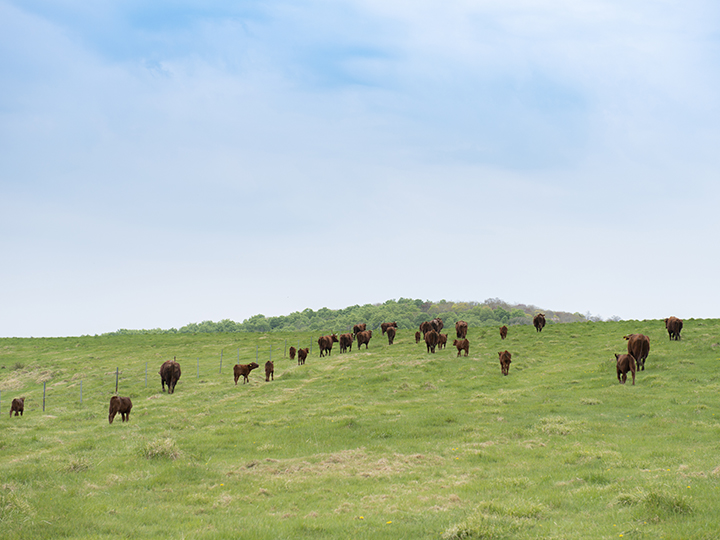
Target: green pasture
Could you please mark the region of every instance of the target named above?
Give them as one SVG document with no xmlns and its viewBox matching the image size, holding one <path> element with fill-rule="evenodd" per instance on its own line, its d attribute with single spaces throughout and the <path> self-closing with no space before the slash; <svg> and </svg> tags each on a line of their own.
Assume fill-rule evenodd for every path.
<svg viewBox="0 0 720 540">
<path fill-rule="evenodd" d="M 457 358 L 451 328 L 448 348 L 432 354 L 414 340 L 414 331 L 400 330 L 392 347 L 377 329 L 368 349 L 341 355 L 337 343 L 330 357 L 318 358 L 317 333 L 256 333 L 137 335 L 39 339 L 0 339 L 0 539 L 85 538 L 276 539 L 452 539 L 459 538 L 518 539 L 713 539 L 720 536 L 720 320 L 686 320 L 681 341 L 669 341 L 663 321 L 630 321 L 549 325 L 539 334 L 530 326 L 512 326 L 504 342 L 495 328 L 470 328 L 470 356 Z M 618 384 L 613 353 L 625 352 L 627 333 L 644 333 L 650 337 L 650 355 L 634 386 Z M 134 405 L 129 422 L 108 424 L 108 403 L 115 390 L 117 368 L 120 395 L 131 397 Z M 162 362 L 176 357 L 184 371 L 173 396 L 161 392 L 158 370 Z M 261 366 L 246 385 L 233 383 L 232 364 L 256 360 Z M 304 367 L 285 357 L 285 347 L 315 345 Z M 502 377 L 497 352 L 507 349 L 513 354 L 509 377 Z M 25 416 L 9 418 L 10 401 L 25 395 Z M 266 383 L 263 367 L 270 354 L 275 362 L 275 381 Z"/>
</svg>

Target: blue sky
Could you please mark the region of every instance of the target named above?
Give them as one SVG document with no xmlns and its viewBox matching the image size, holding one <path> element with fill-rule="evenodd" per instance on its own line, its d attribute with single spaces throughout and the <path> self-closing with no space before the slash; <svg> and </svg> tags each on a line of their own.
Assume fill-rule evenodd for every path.
<svg viewBox="0 0 720 540">
<path fill-rule="evenodd" d="M 285 314 L 306 308 L 338 308 L 402 297 L 473 301 L 493 297 L 555 309 L 631 319 L 718 316 L 720 127 L 720 6 L 710 1 L 671 2 L 569 1 L 448 2 L 424 1 L 153 2 L 0 1 L 0 302 L 0 336 L 59 336 L 103 333 L 121 328 L 179 327 L 190 322 Z"/>
</svg>

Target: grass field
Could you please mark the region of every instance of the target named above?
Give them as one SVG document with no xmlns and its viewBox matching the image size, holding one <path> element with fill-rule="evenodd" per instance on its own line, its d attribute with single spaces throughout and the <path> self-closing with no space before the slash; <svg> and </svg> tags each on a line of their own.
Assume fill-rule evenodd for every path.
<svg viewBox="0 0 720 540">
<path fill-rule="evenodd" d="M 686 320 L 682 341 L 670 342 L 662 321 L 631 321 L 550 325 L 539 335 L 532 327 L 511 327 L 507 341 L 501 341 L 496 328 L 470 328 L 470 356 L 458 358 L 452 346 L 433 355 L 414 341 L 413 332 L 401 330 L 392 347 L 377 330 L 368 349 L 340 355 L 337 343 L 330 358 L 318 358 L 316 334 L 234 334 L 164 335 L 0 340 L 0 539 L 83 538 L 317 538 L 394 539 L 407 538 L 708 539 L 720 537 L 720 320 Z M 635 332 L 650 336 L 650 356 L 635 385 L 618 385 L 613 354 L 627 351 L 623 335 Z M 108 405 L 119 368 L 119 393 L 134 400 L 129 423 L 108 423 Z M 162 394 L 157 370 L 162 362 L 176 356 L 184 371 L 174 395 Z M 233 384 L 232 364 L 255 360 L 256 348 L 261 368 L 252 372 L 249 385 Z M 305 366 L 298 366 L 283 355 L 286 346 L 316 344 Z M 26 396 L 25 416 L 8 418 L 11 398 Z M 497 354 L 507 348 L 513 355 L 509 376 L 502 377 Z M 266 384 L 262 367 L 272 348 L 276 380 Z"/>
</svg>

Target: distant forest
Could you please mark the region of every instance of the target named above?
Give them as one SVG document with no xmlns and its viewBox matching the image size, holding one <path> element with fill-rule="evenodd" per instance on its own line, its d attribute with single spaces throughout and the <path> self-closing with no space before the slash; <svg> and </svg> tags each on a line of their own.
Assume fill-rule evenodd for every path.
<svg viewBox="0 0 720 540">
<path fill-rule="evenodd" d="M 316 331 L 326 333 L 339 333 L 351 331 L 354 324 L 365 323 L 369 329 L 378 329 L 383 322 L 397 322 L 400 329 L 417 329 L 422 322 L 441 317 L 446 327 L 454 327 L 455 321 L 464 320 L 472 327 L 532 324 L 532 317 L 539 312 L 545 313 L 548 323 L 564 323 L 602 320 L 598 317 L 558 311 L 543 310 L 535 306 L 522 304 L 512 305 L 496 298 L 478 302 L 450 302 L 443 300 L 436 302 L 400 298 L 399 300 L 389 300 L 381 304 L 356 305 L 338 310 L 324 308 L 314 311 L 310 308 L 286 316 L 266 317 L 259 313 L 240 323 L 227 319 L 218 322 L 206 321 L 199 323 L 191 323 L 181 328 L 140 330 L 121 329 L 105 335 L 188 333 L 300 331 Z"/>
</svg>

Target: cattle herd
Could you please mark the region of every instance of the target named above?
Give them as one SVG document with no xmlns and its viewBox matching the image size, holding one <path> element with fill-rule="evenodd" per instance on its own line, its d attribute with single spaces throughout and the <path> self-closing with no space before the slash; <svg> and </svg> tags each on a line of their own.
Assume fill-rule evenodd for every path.
<svg viewBox="0 0 720 540">
<path fill-rule="evenodd" d="M 645 371 L 645 362 L 649 354 L 650 344 L 648 336 L 641 334 L 630 334 L 623 337 L 627 342 L 627 354 L 615 354 L 617 377 L 621 384 L 625 384 L 629 372 L 634 386 L 637 371 Z M 334 343 L 339 343 L 341 354 L 352 350 L 353 341 L 357 341 L 359 350 L 363 343 L 367 350 L 372 334 L 372 330 L 367 330 L 365 323 L 354 325 L 352 333 L 326 335 L 318 339 L 319 357 L 330 356 Z M 424 338 L 428 353 L 435 353 L 436 348 L 443 348 L 447 341 L 447 334 L 440 333 L 444 326 L 441 318 L 437 317 L 420 325 L 419 331 L 415 333 L 415 343 Z M 161 364 L 159 372 L 163 393 L 167 384 L 167 394 L 173 394 L 181 373 L 180 365 L 175 357 Z M 120 413 L 123 422 L 129 421 L 132 403 L 130 398 L 114 395 L 110 400 L 108 423 L 112 424 L 116 415 Z M 464 356 L 468 357 L 470 344 L 467 338 L 468 324 L 464 321 L 458 321 L 455 326 L 457 339 L 453 341 L 459 358 L 464 351 Z M 233 370 L 235 386 L 242 375 L 244 384 L 248 383 L 251 372 L 260 366 L 256 363 L 252 362 L 248 364 L 236 364 Z M 675 317 L 665 318 L 665 324 L 670 340 L 680 340 L 683 321 Z M 309 353 L 309 348 L 297 349 L 291 346 L 288 353 L 292 361 L 297 355 L 297 365 L 304 365 Z M 508 376 L 512 354 L 506 350 L 498 353 L 502 376 Z M 397 327 L 397 322 L 381 323 L 382 335 L 387 334 L 389 346 L 393 344 Z M 25 397 L 12 399 L 10 415 L 23 416 Z M 534 317 L 533 324 L 537 332 L 541 332 L 546 324 L 545 315 L 540 313 Z M 274 379 L 274 362 L 268 361 L 265 365 L 266 383 Z M 508 327 L 504 325 L 500 329 L 501 340 L 507 339 Z"/>
</svg>

